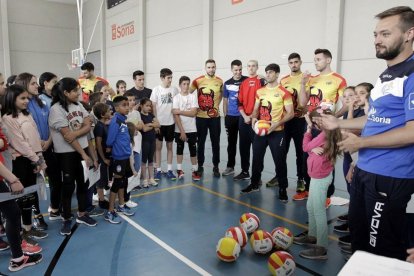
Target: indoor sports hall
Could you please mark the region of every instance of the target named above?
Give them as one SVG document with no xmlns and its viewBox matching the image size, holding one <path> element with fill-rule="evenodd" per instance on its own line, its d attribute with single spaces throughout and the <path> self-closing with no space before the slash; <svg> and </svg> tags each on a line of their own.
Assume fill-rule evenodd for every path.
<svg viewBox="0 0 414 276">
<path fill-rule="evenodd" d="M 301 72 L 315 76 L 322 71 L 315 67 L 315 49 L 329 49 L 329 67 L 347 83 L 341 89 L 363 83 L 376 84 L 378 77 L 387 67 L 384 59 L 377 58 L 374 33 L 378 21 L 377 14 L 397 6 L 414 7 L 413 2 L 405 0 L 124 0 L 0 0 L 0 79 L 6 81 L 9 76 L 30 72 L 37 79 L 45 72 L 54 72 L 57 81 L 65 78 L 82 79 L 82 65 L 88 62 L 94 65 L 93 73 L 117 94 L 118 81 L 123 80 L 127 90 L 136 86 L 134 71 L 145 71 L 145 87 L 152 89 L 160 85 L 160 70 L 168 67 L 172 72 L 172 86 L 181 89 L 180 76 L 188 76 L 192 82 L 206 74 L 206 61 L 214 59 L 215 75 L 224 82 L 232 78 L 233 60 L 241 60 L 242 75 L 248 75 L 247 63 L 255 60 L 258 64 L 257 78 L 268 81 L 267 67 L 275 62 L 280 68 L 276 82 L 291 74 L 289 60 L 292 53 L 300 53 Z M 160 161 L 161 176 L 157 184 L 144 188 L 144 179 L 131 192 L 131 200 L 137 204 L 131 217 L 118 211 L 120 224 L 109 223 L 106 214 L 93 217 L 98 224 L 91 228 L 73 218 L 69 234 L 61 234 L 62 220 L 50 220 L 50 186 L 46 179 L 46 190 L 39 193 L 40 210 L 47 225 L 47 237 L 36 240 L 41 248 L 42 258 L 21 271 L 9 272 L 11 250 L 0 251 L 0 275 L 243 275 L 370 275 L 346 272 L 339 274 L 351 255 L 344 251 L 340 239 L 349 234 L 349 230 L 337 231 L 333 228 L 343 223 L 337 218 L 347 216 L 350 196 L 343 168 L 343 153 L 339 154 L 332 168 L 334 176 L 334 192 L 326 206 L 327 233 L 328 243 L 323 259 L 304 258 L 300 255 L 306 246 L 293 243 L 294 237 L 307 236 L 309 220 L 306 200 L 292 200 L 298 191 L 296 149 L 292 139 L 286 158 L 288 187 L 286 200 L 281 200 L 278 186 L 266 185 L 276 174 L 275 161 L 268 146 L 263 161 L 264 165 L 259 185 L 245 193 L 251 178 L 235 181 L 233 177 L 241 172 L 241 151 L 245 145 L 238 139 L 228 142 L 223 103 L 220 99 L 216 118 L 219 122 L 219 132 L 210 128 L 205 144 L 205 159 L 199 180 L 195 178 L 188 148 L 185 144 L 182 169 L 178 169 L 176 158 L 177 145 L 174 139 L 172 169 L 167 168 L 167 147 L 163 144 Z M 276 237 L 271 235 L 272 247 L 263 254 L 255 253 L 254 245 L 258 235 L 248 233 L 245 246 L 241 247 L 235 237 L 232 249 L 219 247 L 229 228 L 241 226 L 242 215 L 248 213 L 258 216 L 255 229 L 270 232 L 280 226 L 288 234 L 286 249 L 273 247 Z M 222 174 L 228 167 L 228 143 L 237 143 L 234 171 L 227 175 Z M 106 94 L 105 102 L 115 114 L 119 107 L 115 97 Z M 71 203 L 71 213 L 77 218 L 78 198 L 75 190 Z M 413 273 L 414 265 L 406 267 L 397 264 L 399 275 Z M 253 146 L 250 150 L 249 173 L 261 160 L 254 159 Z M 379 275 L 391 275 L 387 258 L 382 272 L 378 262 Z M 338 93 L 332 105 L 333 109 L 345 107 Z M 280 250 L 288 252 L 288 262 L 278 255 L 272 259 L 271 254 Z M 178 175 L 178 170 L 185 172 L 182 178 L 172 179 L 166 170 Z M 387 118 L 380 118 L 370 109 L 370 115 L 387 125 Z M 219 139 L 219 150 L 211 145 L 214 134 Z M 1 192 L 0 203 L 11 196 L 9 192 Z M 14 136 L 7 135 L 9 147 L 14 148 Z M 414 89 L 411 96 L 408 110 L 414 109 Z M 253 105 L 258 106 L 259 96 L 254 96 Z M 176 139 L 181 139 L 180 130 L 175 129 Z M 84 100 L 84 86 L 78 97 Z M 97 147 L 96 140 L 85 147 Z M 281 119 L 289 112 L 282 108 Z M 383 166 L 393 168 L 393 161 Z M 95 91 L 92 85 L 88 99 Z M 92 204 L 98 206 L 96 195 Z M 36 180 L 42 182 L 39 171 Z M 17 158 L 12 151 L 10 160 Z M 285 272 L 276 269 L 286 266 Z M 2 109 L 4 101 L 0 92 Z M 407 36 L 407 43 L 414 39 Z M 216 166 L 220 174 L 215 176 Z M 61 205 L 57 211 L 63 213 Z"/>
</svg>

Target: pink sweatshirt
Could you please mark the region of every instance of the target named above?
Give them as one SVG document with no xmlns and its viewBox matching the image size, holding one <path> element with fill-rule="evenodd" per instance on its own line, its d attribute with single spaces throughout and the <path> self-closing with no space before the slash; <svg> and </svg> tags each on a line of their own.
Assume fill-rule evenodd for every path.
<svg viewBox="0 0 414 276">
<path fill-rule="evenodd" d="M 325 142 L 325 135 L 322 131 L 318 136 L 313 139 L 311 133 L 306 132 L 304 135 L 303 144 L 303 151 L 308 153 L 309 157 L 307 158 L 308 174 L 311 178 L 319 179 L 327 177 L 333 170 L 333 165 L 324 154 L 320 155 L 314 154 L 311 150 L 318 147 L 323 147 Z"/>
<path fill-rule="evenodd" d="M 29 159 L 33 162 L 37 162 L 39 160 L 39 156 L 36 154 L 42 152 L 41 142 L 39 133 L 35 122 L 30 114 L 26 116 L 21 113 L 20 112 L 17 118 L 13 118 L 12 115 L 3 115 L 3 122 L 8 132 L 9 137 L 11 138 L 9 142 L 12 155 L 12 158 L 15 159 L 16 157 L 23 156 Z"/>
</svg>

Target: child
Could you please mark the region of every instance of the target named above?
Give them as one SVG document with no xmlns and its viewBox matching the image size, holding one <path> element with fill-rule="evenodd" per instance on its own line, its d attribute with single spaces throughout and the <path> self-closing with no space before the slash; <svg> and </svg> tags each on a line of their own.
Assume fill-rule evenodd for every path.
<svg viewBox="0 0 414 276">
<path fill-rule="evenodd" d="M 170 180 L 176 180 L 176 176 L 173 174 L 172 167 L 173 152 L 174 128 L 174 118 L 172 113 L 173 101 L 173 97 L 178 93 L 178 89 L 171 86 L 172 78 L 172 71 L 167 68 L 163 68 L 160 72 L 161 85 L 158 86 L 153 89 L 150 100 L 152 101 L 153 113 L 158 120 L 161 126 L 159 131 L 157 132 L 156 149 L 156 169 L 157 171 L 154 178 L 158 182 L 161 177 L 161 155 L 163 140 L 165 139 L 167 147 L 167 178 Z"/>
<path fill-rule="evenodd" d="M 100 180 L 96 184 L 97 191 L 98 197 L 98 204 L 100 208 L 107 210 L 109 207 L 109 202 L 105 200 L 104 193 L 104 189 L 106 185 L 108 185 L 109 178 L 108 175 L 108 170 L 110 163 L 110 153 L 106 151 L 106 143 L 108 132 L 108 127 L 106 123 L 110 118 L 110 108 L 106 104 L 102 103 L 96 103 L 92 110 L 94 114 L 98 120 L 94 129 L 95 143 L 98 155 L 98 162 L 100 165 Z"/>
<path fill-rule="evenodd" d="M 327 259 L 328 233 L 328 229 L 325 204 L 327 191 L 332 179 L 332 173 L 336 159 L 340 152 L 337 144 L 341 139 L 341 133 L 339 129 L 333 130 L 326 130 L 322 129 L 321 133 L 313 139 L 311 132 L 313 123 L 312 122 L 312 117 L 320 117 L 320 113 L 327 114 L 332 114 L 331 110 L 323 110 L 320 106 L 310 114 L 306 114 L 305 118 L 307 122 L 307 130 L 304 136 L 303 145 L 303 150 L 309 154 L 307 161 L 308 169 L 308 173 L 311 179 L 309 194 L 307 205 L 309 225 L 309 229 L 308 234 L 294 239 L 294 243 L 302 245 L 316 243 L 316 245 L 309 249 L 303 250 L 299 253 L 301 257 L 311 259 Z"/>
<path fill-rule="evenodd" d="M 197 133 L 195 116 L 196 116 L 198 109 L 198 99 L 196 93 L 189 94 L 190 78 L 186 76 L 182 76 L 179 80 L 179 85 L 182 91 L 173 98 L 173 106 L 172 113 L 174 114 L 175 122 L 175 140 L 177 144 L 177 173 L 178 179 L 182 179 L 184 177 L 184 173 L 182 169 L 184 142 L 187 142 L 189 148 L 192 166 L 192 177 L 194 181 L 200 180 L 200 176 L 198 173 L 197 158 L 196 154 L 197 146 L 196 144 L 197 140 Z"/>
<path fill-rule="evenodd" d="M 141 120 L 140 112 L 136 111 L 136 106 L 135 95 L 131 92 L 127 92 L 123 95 L 128 98 L 129 110 L 127 117 L 127 121 L 133 124 L 136 130 L 132 133 L 133 141 L 132 145 L 134 162 L 136 171 L 139 172 L 140 167 L 141 163 L 141 158 L 142 136 L 139 131 L 143 129 L 143 124 Z M 137 203 L 133 202 L 130 198 L 130 193 L 126 193 L 125 189 L 125 200 L 128 207 L 132 208 L 137 206 Z M 141 188 L 139 185 L 137 188 Z M 134 169 L 133 167 L 130 168 Z"/>
<path fill-rule="evenodd" d="M 111 189 L 109 200 L 109 206 L 108 211 L 105 216 L 105 220 L 109 221 L 110 223 L 117 224 L 121 222 L 116 212 L 122 213 L 128 216 L 133 216 L 134 212 L 129 207 L 125 205 L 124 198 L 124 191 L 127 187 L 127 183 L 128 179 L 131 175 L 131 170 L 129 160 L 131 153 L 130 137 L 126 123 L 126 116 L 128 113 L 128 99 L 123 96 L 119 96 L 114 99 L 113 103 L 116 112 L 111 120 L 108 130 L 108 135 L 106 143 L 107 147 L 111 149 L 112 161 L 111 165 L 113 169 L 113 183 Z M 118 195 L 119 205 L 116 211 L 114 210 L 115 200 Z"/>
<path fill-rule="evenodd" d="M 4 105 L 2 110 L 3 116 L 3 122 L 11 138 L 9 142 L 13 160 L 13 174 L 19 178 L 24 187 L 28 187 L 36 184 L 37 177 L 37 173 L 47 168 L 42 153 L 42 148 L 40 136 L 35 123 L 27 108 L 29 103 L 29 94 L 23 86 L 16 85 L 12 85 L 7 89 L 4 101 Z M 30 238 L 41 239 L 45 238 L 49 235 L 45 232 L 32 227 L 32 206 L 40 204 L 36 193 L 30 193 L 18 199 L 17 202 L 21 210 L 22 216 L 23 238 L 27 243 L 38 244 Z"/>
<path fill-rule="evenodd" d="M 22 86 L 28 93 L 29 101 L 27 108 L 36 124 L 36 127 L 40 135 L 42 154 L 44 156 L 46 164 L 51 163 L 50 156 L 49 148 L 51 148 L 51 140 L 48 122 L 49 111 L 50 107 L 45 104 L 39 97 L 39 88 L 36 77 L 29 73 L 22 73 L 17 76 L 14 84 Z M 43 231 L 47 230 L 48 226 L 45 221 L 41 213 L 39 202 L 39 199 L 36 192 L 35 197 L 35 203 L 33 206 L 34 217 L 33 226 L 37 229 Z M 61 182 L 58 175 L 51 173 L 52 179 L 50 187 L 54 207 L 56 207 L 56 201 L 60 199 L 55 197 L 60 193 Z M 59 169 L 52 165 L 52 169 L 59 171 Z M 46 173 L 50 173 L 49 168 Z"/>
<path fill-rule="evenodd" d="M 151 102 L 148 98 L 143 98 L 140 103 L 141 113 L 141 118 L 144 125 L 141 131 L 142 135 L 142 175 L 144 180 L 143 183 L 143 187 L 148 189 L 148 185 L 158 186 L 158 184 L 154 179 L 153 162 L 153 158 L 155 150 L 155 145 L 156 135 L 154 129 L 159 127 L 160 125 L 151 112 L 152 107 Z"/>
<path fill-rule="evenodd" d="M 91 160 L 86 152 L 89 148 L 87 135 L 91 129 L 91 119 L 88 112 L 85 109 L 78 101 L 80 94 L 80 85 L 74 78 L 62 78 L 52 89 L 53 99 L 49 117 L 49 123 L 54 149 L 60 164 L 63 176 L 62 195 L 61 204 L 63 212 L 63 221 L 60 233 L 62 235 L 70 235 L 72 227 L 71 200 L 76 185 L 76 192 L 78 204 L 78 212 L 76 222 L 82 224 L 89 226 L 96 226 L 97 222 L 86 213 L 87 201 L 87 193 L 88 187 L 85 181 L 82 164 L 82 160 L 86 161 L 87 166 L 91 166 L 96 162 Z"/>
<path fill-rule="evenodd" d="M 116 83 L 116 96 L 120 95 L 121 96 L 125 94 L 123 93 L 125 93 L 127 89 L 126 88 L 127 86 L 125 81 L 123 80 L 118 80 Z"/>
<path fill-rule="evenodd" d="M 355 95 L 354 102 L 349 104 L 353 104 L 353 110 L 350 106 L 347 113 L 345 113 L 343 119 L 350 119 L 359 117 L 363 116 L 368 113 L 366 109 L 368 106 L 368 98 L 373 85 L 369 83 L 360 83 L 355 88 Z M 344 154 L 343 171 L 345 178 L 348 192 L 350 192 L 350 185 L 352 178 L 353 172 L 358 156 L 357 152 L 350 154 L 347 152 Z M 342 233 L 349 233 L 348 214 L 337 217 L 339 222 L 340 221 L 344 223 L 339 225 L 334 226 L 334 231 Z M 352 254 L 351 247 L 350 236 L 349 234 L 339 238 L 339 242 L 344 245 L 341 249 L 344 253 Z M 360 135 L 360 131 L 351 131 L 355 134 Z"/>
<path fill-rule="evenodd" d="M 130 158 L 130 164 L 132 172 L 134 176 L 134 177 L 138 177 L 139 172 L 141 163 L 141 158 L 140 154 L 136 152 L 135 141 L 137 136 L 139 132 L 136 127 L 134 123 L 130 122 L 127 122 L 128 129 L 131 141 L 131 148 L 133 149 Z M 128 206 L 128 202 L 131 204 L 132 202 L 135 208 L 138 204 L 134 202 L 131 199 L 126 203 Z M 142 189 L 140 188 L 142 187 L 139 186 L 135 187 L 134 188 Z M 130 197 L 130 193 L 128 193 L 128 197 Z"/>
</svg>

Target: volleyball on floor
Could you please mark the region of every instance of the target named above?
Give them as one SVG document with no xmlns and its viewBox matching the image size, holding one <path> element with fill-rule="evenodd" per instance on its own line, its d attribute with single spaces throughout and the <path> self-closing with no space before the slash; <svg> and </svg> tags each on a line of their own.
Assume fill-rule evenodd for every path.
<svg viewBox="0 0 414 276">
<path fill-rule="evenodd" d="M 260 220 L 259 219 L 255 214 L 251 213 L 244 213 L 240 218 L 239 220 L 240 226 L 244 229 L 247 234 L 253 233 L 256 229 L 257 230 L 260 224 Z"/>
<path fill-rule="evenodd" d="M 268 263 L 268 268 L 270 272 L 272 275 L 283 276 L 288 276 L 293 275 L 294 272 L 296 267 L 295 263 L 292 256 L 287 252 L 283 251 L 277 251 L 273 253 L 269 256 Z"/>
<path fill-rule="evenodd" d="M 263 120 L 259 120 L 255 123 L 254 128 L 254 130 L 257 135 L 260 136 L 264 136 L 268 134 L 268 131 L 271 125 L 272 124 L 268 121 Z"/>
<path fill-rule="evenodd" d="M 261 230 L 254 231 L 250 238 L 250 242 L 251 246 L 255 253 L 263 254 L 267 254 L 268 253 L 272 250 L 274 245 L 273 238 L 269 232 Z"/>
<path fill-rule="evenodd" d="M 246 232 L 242 227 L 235 226 L 237 227 L 232 227 L 226 230 L 225 237 L 230 237 L 236 240 L 239 244 L 242 249 L 247 243 L 248 239 Z"/>
<path fill-rule="evenodd" d="M 271 233 L 272 236 L 274 241 L 275 247 L 278 249 L 286 250 L 292 245 L 293 241 L 293 236 L 292 232 L 288 229 L 284 227 L 278 227 L 274 229 L 273 229 Z"/>
<path fill-rule="evenodd" d="M 219 240 L 217 245 L 216 247 L 216 251 L 217 257 L 221 260 L 225 262 L 232 262 L 236 260 L 239 256 L 241 248 L 238 242 L 234 239 L 230 237 L 224 237 Z"/>
</svg>

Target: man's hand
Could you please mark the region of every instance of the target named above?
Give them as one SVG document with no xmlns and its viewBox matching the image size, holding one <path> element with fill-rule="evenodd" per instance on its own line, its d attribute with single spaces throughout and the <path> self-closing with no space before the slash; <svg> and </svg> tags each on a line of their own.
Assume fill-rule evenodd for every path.
<svg viewBox="0 0 414 276">
<path fill-rule="evenodd" d="M 339 119 L 332 115 L 322 114 L 321 113 L 321 117 L 314 117 L 313 120 L 315 122 L 320 126 L 325 129 L 329 130 L 333 130 L 339 128 Z"/>
<path fill-rule="evenodd" d="M 246 116 L 243 115 L 244 122 L 247 124 L 253 123 L 252 122 L 252 120 L 251 116 L 245 115 Z"/>
<path fill-rule="evenodd" d="M 358 151 L 361 147 L 362 149 L 362 138 L 350 132 L 342 132 L 343 138 L 343 140 L 342 141 L 338 143 L 339 149 L 345 152 L 347 152 L 352 153 Z"/>
<path fill-rule="evenodd" d="M 268 130 L 268 134 L 269 134 L 277 129 L 277 127 L 281 126 L 280 125 L 279 123 L 273 122 L 271 121 L 270 123 L 271 125 L 269 129 Z"/>
</svg>

